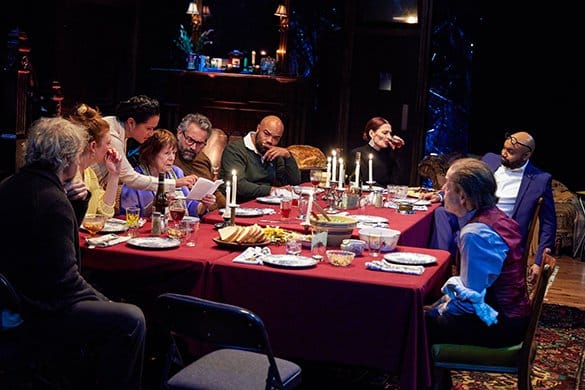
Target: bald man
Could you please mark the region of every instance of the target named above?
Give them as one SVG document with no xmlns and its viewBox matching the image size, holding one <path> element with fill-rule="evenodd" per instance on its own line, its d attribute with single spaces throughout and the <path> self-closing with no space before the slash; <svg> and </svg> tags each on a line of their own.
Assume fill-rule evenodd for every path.
<svg viewBox="0 0 585 390">
<path fill-rule="evenodd" d="M 226 181 L 231 180 L 233 169 L 237 174 L 238 178 L 237 189 L 237 202 L 241 203 L 255 198 L 269 195 L 279 188 L 300 184 L 301 178 L 300 171 L 294 158 L 287 149 L 278 146 L 284 132 L 284 125 L 280 118 L 272 114 L 263 118 L 254 131 L 250 132 L 244 137 L 228 144 L 222 153 L 220 176 Z M 225 193 L 225 187 L 222 185 L 222 192 Z"/>
<path fill-rule="evenodd" d="M 527 239 L 528 229 L 538 198 L 542 196 L 543 200 L 539 215 L 539 243 L 534 262 L 530 269 L 529 279 L 533 279 L 540 271 L 543 249 L 548 248 L 554 248 L 556 233 L 556 215 L 552 190 L 552 175 L 535 167 L 529 160 L 535 149 L 535 140 L 529 133 L 522 131 L 511 134 L 507 134 L 500 154 L 488 153 L 481 158 L 494 173 L 497 185 L 496 195 L 499 199 L 496 206 L 519 223 L 523 239 L 523 247 Z M 456 216 L 448 212 L 441 206 L 434 211 L 434 226 L 431 236 L 429 247 L 450 250 L 453 254 L 456 249 L 454 242 L 455 233 L 459 231 L 459 223 Z"/>
</svg>

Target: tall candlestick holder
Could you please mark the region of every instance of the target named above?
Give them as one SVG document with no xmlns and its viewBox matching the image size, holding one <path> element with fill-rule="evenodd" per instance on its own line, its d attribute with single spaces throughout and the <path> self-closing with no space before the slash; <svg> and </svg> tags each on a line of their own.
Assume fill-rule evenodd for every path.
<svg viewBox="0 0 585 390">
<path fill-rule="evenodd" d="M 226 219 L 224 216 L 224 226 L 234 226 L 235 222 L 236 210 L 239 206 L 238 204 L 226 204 L 226 207 L 229 207 L 230 211 L 230 215 Z"/>
<path fill-rule="evenodd" d="M 377 182 L 373 181 L 368 181 L 366 182 L 368 185 L 368 191 L 373 191 L 373 185 Z"/>
<path fill-rule="evenodd" d="M 331 182 L 329 186 L 324 186 L 324 198 L 326 201 L 328 207 L 324 210 L 328 214 L 333 214 L 338 213 L 338 211 L 335 206 L 336 206 L 336 189 L 337 185 L 335 182 Z"/>
</svg>

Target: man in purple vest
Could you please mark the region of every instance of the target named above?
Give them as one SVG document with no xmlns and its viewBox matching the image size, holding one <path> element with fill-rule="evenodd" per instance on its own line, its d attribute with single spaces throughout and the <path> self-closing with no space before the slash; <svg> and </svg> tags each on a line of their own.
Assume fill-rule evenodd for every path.
<svg viewBox="0 0 585 390">
<path fill-rule="evenodd" d="M 526 132 L 518 132 L 507 135 L 500 154 L 488 153 L 482 157 L 482 161 L 486 162 L 494 174 L 497 185 L 496 197 L 498 197 L 497 206 L 507 214 L 519 223 L 523 239 L 523 248 L 526 241 L 530 222 L 539 197 L 543 197 L 543 202 L 539 214 L 538 247 L 533 264 L 530 270 L 531 279 L 539 273 L 544 248 L 554 248 L 556 233 L 556 215 L 552 190 L 552 175 L 537 168 L 529 161 L 535 148 L 535 142 L 532 136 Z M 454 254 L 455 246 L 453 239 L 460 226 L 456 217 L 452 214 L 447 212 L 444 207 L 440 207 L 435 210 L 434 217 L 434 226 L 429 244 L 430 248 L 450 250 Z M 434 195 L 430 201 L 440 201 L 440 196 Z"/>
<path fill-rule="evenodd" d="M 484 162 L 470 157 L 454 161 L 447 173 L 444 188 L 444 208 L 459 218 L 461 228 L 457 240 L 460 273 L 447 281 L 442 289 L 444 296 L 427 309 L 427 327 L 431 344 L 441 343 L 469 344 L 496 347 L 518 343 L 523 340 L 531 312 L 526 284 L 525 266 L 522 262 L 522 238 L 518 223 L 496 206 L 496 181 L 490 167 Z"/>
</svg>

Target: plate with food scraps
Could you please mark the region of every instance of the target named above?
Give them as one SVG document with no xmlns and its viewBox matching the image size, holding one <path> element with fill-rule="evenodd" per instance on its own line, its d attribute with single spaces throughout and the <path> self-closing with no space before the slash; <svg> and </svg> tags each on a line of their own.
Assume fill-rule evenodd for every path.
<svg viewBox="0 0 585 390">
<path fill-rule="evenodd" d="M 408 252 L 395 252 L 391 253 L 384 254 L 384 261 L 390 263 L 406 265 L 431 265 L 437 263 L 437 258 L 431 255 L 418 253 Z"/>
<path fill-rule="evenodd" d="M 259 208 L 241 208 L 239 207 L 235 209 L 236 211 L 236 216 L 239 217 L 255 217 L 264 215 L 264 210 Z M 218 211 L 223 214 L 225 210 L 226 209 L 222 208 Z"/>
<path fill-rule="evenodd" d="M 127 241 L 127 244 L 134 247 L 150 249 L 169 249 L 179 247 L 181 242 L 177 239 L 166 237 L 136 237 L 138 238 L 133 238 Z"/>
<path fill-rule="evenodd" d="M 303 256 L 282 254 L 280 255 L 268 255 L 261 257 L 263 264 L 276 267 L 285 268 L 307 268 L 314 267 L 319 261 L 315 259 Z"/>
<path fill-rule="evenodd" d="M 248 243 L 241 243 L 234 241 L 228 241 L 222 240 L 218 237 L 214 238 L 211 239 L 219 246 L 229 248 L 239 248 L 254 247 L 259 246 L 259 247 L 268 245 L 272 241 L 268 240 L 265 240 L 260 242 Z"/>
<path fill-rule="evenodd" d="M 278 196 L 266 196 L 264 197 L 257 197 L 256 199 L 258 202 L 270 204 L 280 204 L 282 198 L 284 197 Z"/>
<path fill-rule="evenodd" d="M 115 218 L 111 218 L 106 221 L 106 222 L 103 229 L 102 229 L 100 233 L 114 233 L 123 232 L 128 230 L 128 227 L 125 220 L 123 220 Z"/>
<path fill-rule="evenodd" d="M 388 223 L 388 219 L 384 217 L 367 215 L 351 215 L 349 216 L 358 220 L 358 222 L 365 224 L 386 224 Z"/>
</svg>

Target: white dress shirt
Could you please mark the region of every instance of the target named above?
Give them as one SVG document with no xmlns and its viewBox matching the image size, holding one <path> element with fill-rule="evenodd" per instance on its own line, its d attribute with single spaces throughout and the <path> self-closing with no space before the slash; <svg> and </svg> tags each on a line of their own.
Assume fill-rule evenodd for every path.
<svg viewBox="0 0 585 390">
<path fill-rule="evenodd" d="M 521 167 L 513 169 L 508 168 L 502 165 L 500 165 L 494 174 L 495 179 L 497 184 L 496 195 L 498 199 L 497 207 L 506 213 L 510 218 L 511 216 L 515 205 L 524 171 L 528 161 Z"/>
</svg>

